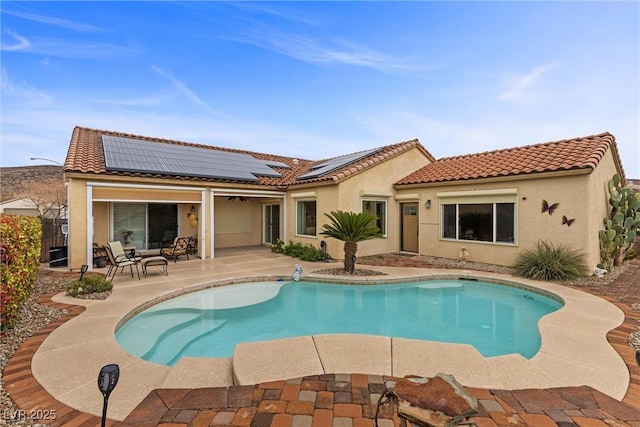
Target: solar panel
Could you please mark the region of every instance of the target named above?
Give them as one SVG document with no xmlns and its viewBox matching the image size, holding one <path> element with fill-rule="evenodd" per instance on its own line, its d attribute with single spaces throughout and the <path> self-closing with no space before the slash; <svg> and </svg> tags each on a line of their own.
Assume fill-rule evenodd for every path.
<svg viewBox="0 0 640 427">
<path fill-rule="evenodd" d="M 108 135 L 102 135 L 107 170 L 152 173 L 182 176 L 193 176 L 248 181 L 257 181 L 258 176 L 281 177 L 281 175 L 270 168 L 267 162 L 255 158 L 247 154 L 230 152 L 212 149 L 156 142 Z"/>
<path fill-rule="evenodd" d="M 355 162 L 371 155 L 381 150 L 381 148 L 364 151 L 336 157 L 313 167 L 309 172 L 297 178 L 300 180 L 314 178 L 323 175 L 341 168 L 351 163 Z"/>
<path fill-rule="evenodd" d="M 271 167 L 277 167 L 287 169 L 291 169 L 291 167 L 287 164 L 286 163 L 273 160 L 263 160 L 265 164 Z"/>
</svg>

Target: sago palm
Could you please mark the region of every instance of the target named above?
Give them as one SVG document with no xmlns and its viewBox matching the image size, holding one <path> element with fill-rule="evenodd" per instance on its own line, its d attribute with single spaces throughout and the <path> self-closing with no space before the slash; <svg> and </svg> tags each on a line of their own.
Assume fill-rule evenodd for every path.
<svg viewBox="0 0 640 427">
<path fill-rule="evenodd" d="M 352 273 L 354 269 L 353 256 L 357 253 L 358 242 L 368 240 L 379 236 L 380 230 L 375 224 L 376 216 L 363 213 L 359 213 L 340 211 L 333 211 L 325 215 L 330 219 L 331 223 L 322 225 L 321 235 L 334 238 L 344 242 L 344 250 L 345 254 L 344 263 L 344 270 Z"/>
</svg>

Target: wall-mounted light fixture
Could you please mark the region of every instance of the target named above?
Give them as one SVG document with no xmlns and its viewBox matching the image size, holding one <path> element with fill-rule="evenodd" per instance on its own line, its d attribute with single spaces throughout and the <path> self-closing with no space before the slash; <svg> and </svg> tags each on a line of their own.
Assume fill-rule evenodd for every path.
<svg viewBox="0 0 640 427">
<path fill-rule="evenodd" d="M 431 199 L 427 199 L 429 200 L 426 200 L 425 204 L 425 208 L 428 209 L 430 209 L 431 205 Z"/>
<path fill-rule="evenodd" d="M 194 206 L 193 203 L 190 209 L 191 212 L 194 213 L 196 212 L 195 204 Z"/>
</svg>

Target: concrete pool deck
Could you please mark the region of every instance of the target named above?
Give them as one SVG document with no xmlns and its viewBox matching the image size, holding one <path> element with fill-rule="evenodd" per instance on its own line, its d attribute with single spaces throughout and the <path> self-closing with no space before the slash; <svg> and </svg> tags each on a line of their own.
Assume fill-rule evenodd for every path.
<svg viewBox="0 0 640 427">
<path fill-rule="evenodd" d="M 97 371 L 104 365 L 117 362 L 121 368 L 120 382 L 109 403 L 109 417 L 121 421 L 154 390 L 231 386 L 234 374 L 241 385 L 344 372 L 359 372 L 365 374 L 402 376 L 406 374 L 432 376 L 439 372 L 452 373 L 464 386 L 497 389 L 536 389 L 588 385 L 620 401 L 627 391 L 630 377 L 627 365 L 606 340 L 607 332 L 624 322 L 624 313 L 614 305 L 584 292 L 550 283 L 533 282 L 488 273 L 417 268 L 365 267 L 386 272 L 389 276 L 370 276 L 372 281 L 397 277 L 418 277 L 434 275 L 486 277 L 519 282 L 558 294 L 565 300 L 566 307 L 542 320 L 540 325 L 543 341 L 541 351 L 530 360 L 514 355 L 483 358 L 469 346 L 363 336 L 323 335 L 241 345 L 232 359 L 206 359 L 186 358 L 172 368 L 143 361 L 124 352 L 115 341 L 113 334 L 118 323 L 125 315 L 147 301 L 186 289 L 197 288 L 214 281 L 223 283 L 273 277 L 289 277 L 296 263 L 303 265 L 306 279 L 314 277 L 311 271 L 336 266 L 340 264 L 309 264 L 260 249 L 226 254 L 213 260 L 193 260 L 169 264 L 169 277 L 150 271 L 150 276 L 139 281 L 124 274 L 115 276 L 113 293 L 106 301 L 85 301 L 59 295 L 54 298 L 55 302 L 86 306 L 85 312 L 50 332 L 31 359 L 31 371 L 42 387 L 59 401 L 84 413 L 100 415 L 103 402 L 96 386 Z"/>
</svg>

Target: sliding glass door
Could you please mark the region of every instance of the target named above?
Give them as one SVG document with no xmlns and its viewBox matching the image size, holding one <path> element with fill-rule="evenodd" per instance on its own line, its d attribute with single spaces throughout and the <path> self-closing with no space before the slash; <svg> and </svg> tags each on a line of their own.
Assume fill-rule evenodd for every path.
<svg viewBox="0 0 640 427">
<path fill-rule="evenodd" d="M 138 249 L 152 249 L 161 248 L 164 240 L 170 242 L 177 236 L 178 222 L 178 205 L 169 203 L 159 204 L 135 203 L 113 203 L 113 238 L 120 241 L 126 246 L 134 246 Z"/>
</svg>

